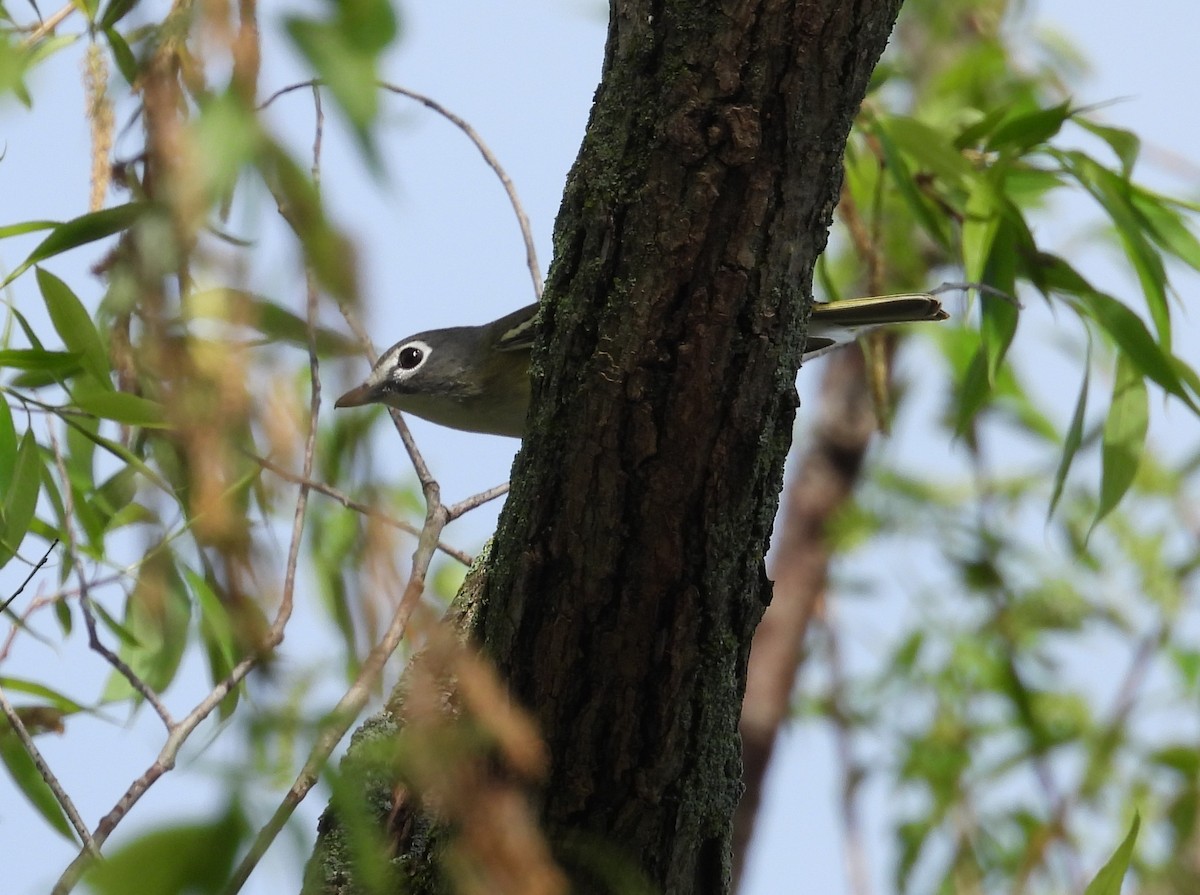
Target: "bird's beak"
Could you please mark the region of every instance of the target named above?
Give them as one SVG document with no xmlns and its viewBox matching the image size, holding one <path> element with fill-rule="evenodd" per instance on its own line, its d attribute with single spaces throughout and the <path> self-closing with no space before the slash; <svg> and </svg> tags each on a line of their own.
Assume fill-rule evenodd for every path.
<svg viewBox="0 0 1200 895">
<path fill-rule="evenodd" d="M 366 405 L 373 402 L 373 388 L 368 384 L 364 383 L 340 396 L 335 403 L 335 408 L 354 407 Z"/>
</svg>

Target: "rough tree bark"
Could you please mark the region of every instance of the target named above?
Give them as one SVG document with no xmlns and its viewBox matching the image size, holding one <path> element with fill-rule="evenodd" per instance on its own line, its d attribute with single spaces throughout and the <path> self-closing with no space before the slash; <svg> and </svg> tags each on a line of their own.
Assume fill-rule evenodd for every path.
<svg viewBox="0 0 1200 895">
<path fill-rule="evenodd" d="M 824 243 L 840 181 L 840 160 L 851 123 L 902 0 L 807 0 L 705 3 L 664 0 L 614 0 L 601 82 L 582 149 L 570 176 L 559 218 L 535 361 L 534 410 L 495 542 L 472 633 L 539 725 L 552 758 L 539 805 L 549 838 L 578 892 L 608 891 L 577 858 L 600 850 L 637 869 L 657 892 L 725 893 L 731 882 L 731 822 L 741 789 L 738 725 L 750 640 L 771 592 L 763 566 L 796 407 L 794 379 L 802 344 L 812 267 Z M 410 834 L 401 845 L 405 860 L 428 848 L 428 839 Z"/>
</svg>

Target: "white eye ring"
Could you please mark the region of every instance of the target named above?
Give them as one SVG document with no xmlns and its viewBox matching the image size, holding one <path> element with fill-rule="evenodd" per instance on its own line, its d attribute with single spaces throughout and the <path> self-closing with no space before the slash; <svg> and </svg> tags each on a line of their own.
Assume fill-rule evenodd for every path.
<svg viewBox="0 0 1200 895">
<path fill-rule="evenodd" d="M 404 379 L 412 375 L 425 364 L 432 352 L 431 347 L 425 342 L 421 340 L 412 340 L 396 348 L 391 359 L 391 378 L 397 381 Z"/>
</svg>

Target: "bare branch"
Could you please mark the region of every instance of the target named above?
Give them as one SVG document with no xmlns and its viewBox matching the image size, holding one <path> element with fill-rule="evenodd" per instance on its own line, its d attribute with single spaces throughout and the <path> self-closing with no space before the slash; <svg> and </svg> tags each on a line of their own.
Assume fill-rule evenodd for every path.
<svg viewBox="0 0 1200 895">
<path fill-rule="evenodd" d="M 487 163 L 494 171 L 504 187 L 517 218 L 525 244 L 527 263 L 533 282 L 535 296 L 540 301 L 543 289 L 542 278 L 536 255 L 536 251 L 529 222 L 511 179 L 479 135 L 470 124 L 431 98 L 411 90 L 382 81 L 380 86 L 385 89 L 417 101 L 444 117 L 465 133 L 480 152 Z"/>
<path fill-rule="evenodd" d="M 540 301 L 543 290 L 543 282 L 530 223 L 513 182 L 503 167 L 479 134 L 467 121 L 449 110 L 432 98 L 406 88 L 386 82 L 380 82 L 379 87 L 416 101 L 445 118 L 461 130 L 473 143 L 501 182 L 516 216 L 525 246 L 527 266 L 530 272 L 535 298 Z M 315 90 L 322 83 L 318 78 L 285 86 L 271 94 L 258 108 L 265 109 L 281 97 L 305 87 L 311 87 Z"/>
<path fill-rule="evenodd" d="M 79 7 L 74 3 L 67 3 L 45 20 L 22 41 L 22 46 L 26 48 L 31 47 L 49 34 Z"/>
<path fill-rule="evenodd" d="M 45 761 L 17 712 L 8 699 L 2 687 L 0 687 L 0 708 L 44 781 L 47 785 L 83 843 L 85 852 L 94 857 L 99 857 L 99 845 L 94 841 L 77 809 Z"/>
<path fill-rule="evenodd" d="M 329 720 L 318 736 L 300 773 L 267 824 L 261 829 L 251 848 L 234 872 L 224 894 L 231 895 L 240 891 L 252 871 L 303 799 L 313 787 L 333 750 L 349 730 L 376 686 L 386 662 L 398 646 L 406 631 L 411 617 L 420 604 L 427 573 L 440 533 L 449 520 L 446 508 L 437 503 L 429 503 L 426 521 L 413 556 L 411 574 L 385 634 L 368 654 L 356 679 L 330 713 Z"/>
<path fill-rule="evenodd" d="M 416 537 L 420 536 L 421 530 L 413 524 L 386 514 L 375 507 L 357 500 L 325 483 L 311 479 L 306 479 L 283 468 L 269 459 L 256 455 L 252 455 L 254 460 L 265 468 L 287 481 L 307 486 L 311 491 L 315 491 L 335 500 L 345 507 L 377 520 L 384 524 Z M 468 567 L 473 561 L 473 556 L 439 540 L 437 549 Z M 463 511 L 455 514 L 454 510 L 463 504 L 457 504 L 450 509 L 451 519 L 457 518 Z M 479 500 L 478 505 L 485 503 L 488 498 L 484 500 Z M 477 495 L 467 501 L 474 500 L 482 495 Z"/>
<path fill-rule="evenodd" d="M 466 513 L 509 492 L 509 483 L 505 482 L 451 505 L 447 510 L 448 520 L 453 521 Z"/>
<path fill-rule="evenodd" d="M 0 612 L 8 612 L 11 604 L 21 594 L 32 579 L 45 564 L 48 560 L 51 553 L 60 541 L 56 537 L 51 543 L 40 560 L 35 564 L 27 576 L 12 595 L 0 605 Z"/>
</svg>

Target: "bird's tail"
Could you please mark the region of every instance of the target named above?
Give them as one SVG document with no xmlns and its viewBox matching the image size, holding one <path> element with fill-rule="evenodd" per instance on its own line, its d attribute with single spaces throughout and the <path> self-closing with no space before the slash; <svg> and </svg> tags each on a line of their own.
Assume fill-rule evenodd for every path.
<svg viewBox="0 0 1200 895">
<path fill-rule="evenodd" d="M 851 328 L 883 325 L 892 323 L 942 320 L 949 316 L 937 298 L 927 293 L 900 294 L 850 299 L 826 303 L 817 303 L 813 305 L 810 323 Z"/>
<path fill-rule="evenodd" d="M 807 360 L 852 341 L 870 329 L 888 324 L 942 320 L 950 317 L 936 297 L 928 293 L 906 293 L 842 300 L 826 303 L 815 303 L 812 307 L 804 356 Z"/>
</svg>

